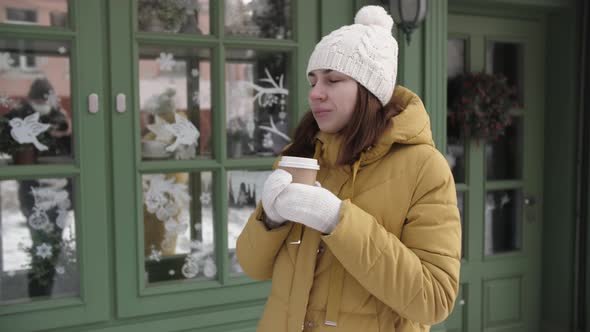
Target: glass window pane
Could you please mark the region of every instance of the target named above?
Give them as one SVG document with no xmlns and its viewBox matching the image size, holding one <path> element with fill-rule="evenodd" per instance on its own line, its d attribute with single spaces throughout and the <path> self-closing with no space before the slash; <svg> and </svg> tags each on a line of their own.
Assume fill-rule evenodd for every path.
<svg viewBox="0 0 590 332">
<path fill-rule="evenodd" d="M 271 171 L 228 171 L 228 178 L 228 248 L 230 264 L 230 272 L 233 274 L 241 274 L 242 270 L 238 262 L 235 254 L 236 242 L 249 217 L 253 213 L 260 198 L 265 180 L 270 175 Z"/>
<path fill-rule="evenodd" d="M 460 214 L 460 219 L 462 231 L 462 245 L 461 247 L 462 257 L 464 257 L 465 251 L 465 244 L 469 242 L 466 241 L 467 232 L 466 234 L 465 221 L 465 205 L 466 207 L 465 200 L 465 192 L 457 192 L 457 199 L 458 207 Z"/>
<path fill-rule="evenodd" d="M 227 153 L 230 158 L 235 158 L 253 156 L 276 156 L 290 140 L 288 133 L 289 128 L 288 105 L 289 88 L 287 83 L 289 79 L 287 54 L 283 53 L 248 50 L 227 50 L 226 55 L 226 103 Z"/>
<path fill-rule="evenodd" d="M 70 43 L 65 41 L 40 41 L 0 39 L 0 165 L 27 164 L 73 163 L 72 120 L 73 113 L 70 80 Z"/>
<path fill-rule="evenodd" d="M 22 302 L 33 299 L 49 297 L 53 298 L 79 295 L 79 276 L 76 249 L 76 239 L 73 182 L 72 178 L 44 178 L 40 179 L 6 180 L 0 182 L 0 303 Z"/>
<path fill-rule="evenodd" d="M 168 48 L 164 49 L 158 47 L 144 46 L 140 48 L 139 73 L 141 148 L 143 160 L 166 159 L 183 159 L 212 158 L 211 144 L 211 69 L 210 50 L 206 49 Z"/>
<path fill-rule="evenodd" d="M 205 35 L 210 33 L 210 9 L 209 0 L 138 0 L 137 8 L 138 26 L 139 30 L 149 32 L 161 32 L 191 34 Z"/>
<path fill-rule="evenodd" d="M 466 183 L 466 143 L 461 126 L 453 120 L 453 117 L 447 115 L 447 145 L 446 158 L 452 171 L 456 183 Z M 448 101 L 454 100 L 453 94 L 457 92 L 457 87 L 452 83 L 452 79 L 458 75 L 464 73 L 466 68 L 466 58 L 465 51 L 466 40 L 462 39 L 448 39 L 448 58 L 447 71 L 449 83 L 447 87 L 449 96 Z M 449 109 L 446 114 L 451 114 Z"/>
<path fill-rule="evenodd" d="M 523 125 L 523 121 L 522 117 L 513 117 L 512 124 L 505 129 L 505 135 L 500 137 L 496 140 L 491 142 L 487 142 L 485 147 L 486 161 L 486 172 L 487 180 L 497 180 L 522 179 L 523 169 L 523 157 L 524 153 L 523 146 L 524 140 Z"/>
<path fill-rule="evenodd" d="M 486 195 L 485 216 L 485 246 L 484 251 L 486 255 L 491 255 L 520 250 L 522 247 L 522 194 L 521 190 L 500 190 L 496 191 L 488 191 Z"/>
<path fill-rule="evenodd" d="M 498 74 L 502 74 L 507 77 L 509 85 L 515 88 L 517 93 L 514 100 L 521 108 L 524 107 L 524 49 L 523 45 L 516 43 L 506 42 L 488 41 L 486 52 L 486 67 L 488 73 Z"/>
<path fill-rule="evenodd" d="M 217 267 L 215 256 L 213 221 L 212 172 L 193 173 L 146 174 L 142 176 L 143 194 L 144 238 L 144 250 L 146 277 L 147 281 L 151 283 L 173 280 L 195 279 L 204 280 L 217 278 Z"/>
<path fill-rule="evenodd" d="M 225 0 L 225 33 L 228 35 L 233 35 L 264 38 L 283 39 L 288 39 L 292 38 L 291 8 L 291 0 Z"/>
<path fill-rule="evenodd" d="M 465 73 L 466 69 L 466 56 L 465 52 L 466 48 L 466 39 L 460 39 L 456 38 L 454 39 L 450 39 L 446 42 L 448 47 L 447 50 L 448 54 L 447 59 L 447 76 L 449 79 L 461 74 Z"/>
<path fill-rule="evenodd" d="M 64 27 L 68 26 L 68 0 L 4 0 L 0 2 L 0 23 L 20 24 L 45 26 Z"/>
</svg>

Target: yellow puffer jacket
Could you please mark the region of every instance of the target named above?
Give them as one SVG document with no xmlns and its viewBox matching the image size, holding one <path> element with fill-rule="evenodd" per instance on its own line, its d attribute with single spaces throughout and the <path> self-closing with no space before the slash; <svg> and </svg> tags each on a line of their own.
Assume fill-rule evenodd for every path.
<svg viewBox="0 0 590 332">
<path fill-rule="evenodd" d="M 428 116 L 420 99 L 409 90 L 398 86 L 394 93 L 401 100 L 404 111 L 393 119 L 394 125 L 372 148 L 363 153 L 353 167 L 335 165 L 340 143 L 338 136 L 321 133 L 317 136 L 316 155 L 320 162 L 318 182 L 342 199 L 339 223 L 331 234 L 325 236 L 312 229 L 290 222 L 276 229 L 268 230 L 262 220 L 263 211 L 260 204 L 248 221 L 237 242 L 237 256 L 245 273 L 256 280 L 272 279 L 272 287 L 257 332 L 337 331 L 356 332 L 429 331 L 429 326 L 445 319 L 452 310 L 458 290 L 460 266 L 461 229 L 453 177 L 445 159 L 434 147 Z"/>
</svg>

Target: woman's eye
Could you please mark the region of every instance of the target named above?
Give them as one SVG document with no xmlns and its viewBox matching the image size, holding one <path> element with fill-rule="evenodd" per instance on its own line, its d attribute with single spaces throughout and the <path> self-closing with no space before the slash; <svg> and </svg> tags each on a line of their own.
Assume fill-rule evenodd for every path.
<svg viewBox="0 0 590 332">
<path fill-rule="evenodd" d="M 342 81 L 337 79 L 336 79 L 332 79 L 328 81 L 331 83 L 336 83 Z"/>
</svg>

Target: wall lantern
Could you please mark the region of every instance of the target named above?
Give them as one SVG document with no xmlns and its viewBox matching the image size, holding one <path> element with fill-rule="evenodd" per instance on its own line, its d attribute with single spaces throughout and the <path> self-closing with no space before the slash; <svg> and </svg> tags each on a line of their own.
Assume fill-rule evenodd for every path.
<svg viewBox="0 0 590 332">
<path fill-rule="evenodd" d="M 427 0 L 389 0 L 389 5 L 391 14 L 396 25 L 405 34 L 407 43 L 409 44 L 413 30 L 417 28 L 424 19 L 427 13 Z"/>
</svg>

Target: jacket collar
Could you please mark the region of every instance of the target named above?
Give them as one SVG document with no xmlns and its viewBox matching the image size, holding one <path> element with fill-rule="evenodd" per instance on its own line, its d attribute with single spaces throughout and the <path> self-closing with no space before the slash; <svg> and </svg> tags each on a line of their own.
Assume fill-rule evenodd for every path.
<svg viewBox="0 0 590 332">
<path fill-rule="evenodd" d="M 419 97 L 408 89 L 398 85 L 394 92 L 394 96 L 400 103 L 402 108 L 402 112 L 388 121 L 393 122 L 389 130 L 382 135 L 374 146 L 370 147 L 363 152 L 360 161 L 360 167 L 374 162 L 382 158 L 391 148 L 395 144 L 403 144 L 407 145 L 420 144 L 426 144 L 434 146 L 430 125 L 429 117 L 422 102 Z M 336 163 L 343 139 L 339 134 L 331 134 L 320 131 L 316 136 L 316 140 L 321 144 L 321 150 L 319 158 L 321 166 L 326 166 L 330 168 L 336 167 Z"/>
</svg>

